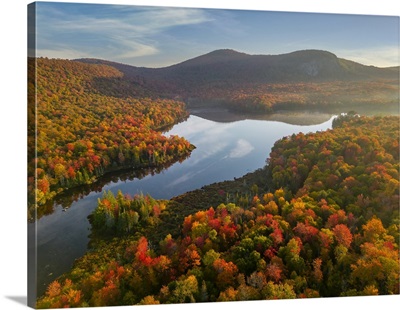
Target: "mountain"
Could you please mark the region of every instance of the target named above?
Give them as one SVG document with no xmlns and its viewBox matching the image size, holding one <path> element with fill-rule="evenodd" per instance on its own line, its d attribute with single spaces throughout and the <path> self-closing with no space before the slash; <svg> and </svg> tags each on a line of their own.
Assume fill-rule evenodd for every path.
<svg viewBox="0 0 400 310">
<path fill-rule="evenodd" d="M 316 81 L 389 79 L 398 78 L 398 68 L 380 68 L 372 66 L 367 66 L 351 61 L 339 58 L 331 52 L 316 50 L 305 50 L 279 55 L 251 55 L 228 49 L 220 49 L 168 67 L 154 69 L 130 66 L 101 60 L 82 59 L 78 61 L 108 64 L 122 71 L 128 76 L 139 76 L 151 80 L 166 80 L 187 85 L 216 81 L 221 82 L 250 83 L 278 83 Z"/>
<path fill-rule="evenodd" d="M 211 100 L 236 102 L 242 111 L 244 106 L 248 109 L 257 111 L 260 106 L 262 111 L 269 111 L 272 106 L 279 107 L 301 103 L 326 105 L 351 103 L 364 104 L 372 101 L 376 103 L 394 103 L 398 101 L 399 67 L 385 68 L 380 68 L 373 66 L 366 66 L 356 62 L 340 58 L 331 52 L 319 50 L 305 50 L 279 55 L 251 55 L 230 49 L 220 49 L 164 68 L 150 68 L 138 67 L 107 61 L 95 59 L 81 59 L 77 61 L 89 63 L 104 64 L 114 67 L 123 73 L 125 89 L 120 89 L 120 93 L 129 93 L 131 87 L 141 87 L 148 93 L 156 94 L 164 97 L 179 98 L 187 102 L 195 100 Z"/>
</svg>

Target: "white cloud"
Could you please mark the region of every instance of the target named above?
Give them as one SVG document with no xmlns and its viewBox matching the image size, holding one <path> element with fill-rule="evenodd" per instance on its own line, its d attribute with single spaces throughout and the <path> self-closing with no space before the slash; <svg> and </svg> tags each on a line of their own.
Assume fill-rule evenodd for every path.
<svg viewBox="0 0 400 310">
<path fill-rule="evenodd" d="M 343 58 L 357 62 L 366 65 L 373 65 L 378 67 L 382 67 L 399 66 L 399 52 L 398 48 L 390 46 L 390 47 L 365 48 L 361 49 L 343 50 L 339 50 L 335 53 L 338 57 Z"/>
<path fill-rule="evenodd" d="M 144 44 L 137 42 L 125 40 L 121 39 L 121 43 L 124 47 L 124 52 L 116 55 L 115 58 L 120 59 L 128 59 L 137 57 L 153 55 L 159 53 L 158 49 L 153 46 Z"/>
<path fill-rule="evenodd" d="M 157 7 L 149 8 L 118 6 L 109 6 L 106 11 L 97 14 L 72 14 L 57 10 L 53 7 L 40 6 L 37 28 L 38 48 L 38 55 L 61 58 L 73 58 L 88 57 L 105 58 L 111 60 L 126 60 L 138 57 L 153 55 L 159 53 L 158 42 L 159 37 L 167 30 L 177 26 L 192 25 L 210 21 L 204 10 L 194 9 L 178 9 Z M 64 44 L 59 44 L 61 38 Z"/>
</svg>

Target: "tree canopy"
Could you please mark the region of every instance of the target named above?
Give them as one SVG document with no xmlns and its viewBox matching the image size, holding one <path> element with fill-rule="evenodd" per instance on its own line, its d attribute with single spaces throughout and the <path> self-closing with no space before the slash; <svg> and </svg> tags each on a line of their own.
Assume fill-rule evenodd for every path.
<svg viewBox="0 0 400 310">
<path fill-rule="evenodd" d="M 142 195 L 131 197 L 120 192 L 116 196 L 110 192 L 104 194 L 91 218 L 93 233 L 96 238 L 94 249 L 77 261 L 72 270 L 49 285 L 45 295 L 38 300 L 38 308 L 80 306 L 90 306 L 225 301 L 399 294 L 399 117 L 361 117 L 353 115 L 340 117 L 335 121 L 333 129 L 323 132 L 293 135 L 277 141 L 271 152 L 267 165 L 253 177 L 254 184 L 247 185 L 247 192 L 237 195 L 227 192 L 224 203 L 207 205 L 207 196 L 198 196 L 199 200 L 158 200 Z M 176 228 L 177 215 L 187 209 L 194 211 L 185 215 Z M 256 178 L 260 172 L 266 175 L 264 180 Z M 209 188 L 215 193 L 218 184 Z"/>
<path fill-rule="evenodd" d="M 121 92 L 113 92 L 113 86 L 124 76 L 121 72 L 109 66 L 97 64 L 88 64 L 65 60 L 40 58 L 28 60 L 29 74 L 35 76 L 29 80 L 28 135 L 28 186 L 30 210 L 31 215 L 37 209 L 39 217 L 43 212 L 40 207 L 57 194 L 66 189 L 94 182 L 106 173 L 120 169 L 134 169 L 165 164 L 188 156 L 194 147 L 183 138 L 175 136 L 166 137 L 161 132 L 175 123 L 185 119 L 188 115 L 183 102 L 158 98 L 139 86 L 128 88 L 121 98 Z"/>
</svg>

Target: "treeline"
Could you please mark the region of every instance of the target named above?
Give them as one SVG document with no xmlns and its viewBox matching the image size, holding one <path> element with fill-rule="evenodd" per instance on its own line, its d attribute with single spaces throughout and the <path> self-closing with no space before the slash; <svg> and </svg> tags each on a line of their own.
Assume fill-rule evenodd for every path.
<svg viewBox="0 0 400 310">
<path fill-rule="evenodd" d="M 379 109 L 383 110 L 397 108 L 398 102 L 398 81 L 394 80 L 392 81 L 351 81 L 345 82 L 337 81 L 323 82 L 283 83 L 249 84 L 243 83 L 235 86 L 228 84 L 215 85 L 211 84 L 200 87 L 183 95 L 198 101 L 209 102 L 211 106 L 217 104 L 240 112 L 269 113 L 281 110 L 315 109 L 319 110 L 323 109 L 334 110 L 342 109 L 350 107 L 368 109 Z"/>
<path fill-rule="evenodd" d="M 169 227 L 178 210 L 196 209 L 196 201 L 192 199 L 181 205 L 176 200 L 158 201 L 143 195 L 132 197 L 108 192 L 100 199 L 91 219 L 94 234 L 99 237 L 93 250 L 77 261 L 72 271 L 50 284 L 45 295 L 38 300 L 37 307 L 42 308 L 221 301 L 399 294 L 399 117 L 366 118 L 355 116 L 343 116 L 334 122 L 334 129 L 323 132 L 293 135 L 277 141 L 272 151 L 266 168 L 256 173 L 266 173 L 270 180 L 267 191 L 264 184 L 246 184 L 253 196 L 232 197 L 231 193 L 220 190 L 215 194 L 226 197 L 226 202 L 206 208 L 202 207 L 185 216 L 178 229 L 179 233 L 168 233 L 176 230 Z"/>
<path fill-rule="evenodd" d="M 108 79 L 112 81 L 122 78 L 122 73 L 115 69 L 106 65 L 86 64 L 72 61 L 40 58 L 28 60 L 29 67 L 28 148 L 28 186 L 30 209 L 31 213 L 42 205 L 58 193 L 68 188 L 90 183 L 106 173 L 124 168 L 137 168 L 161 165 L 187 156 L 193 148 L 187 140 L 176 136 L 169 137 L 163 136 L 162 131 L 176 123 L 187 118 L 188 114 L 183 103 L 172 100 L 138 96 L 143 94 L 133 87 L 123 98 L 102 93 L 112 93 L 112 83 L 103 83 Z M 95 85 L 99 84 L 98 79 L 103 81 L 101 93 Z"/>
</svg>

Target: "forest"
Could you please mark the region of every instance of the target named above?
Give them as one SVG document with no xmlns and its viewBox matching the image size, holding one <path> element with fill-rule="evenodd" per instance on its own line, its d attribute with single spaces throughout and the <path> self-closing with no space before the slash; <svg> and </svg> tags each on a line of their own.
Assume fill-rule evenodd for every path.
<svg viewBox="0 0 400 310">
<path fill-rule="evenodd" d="M 267 158 L 265 167 L 236 180 L 213 184 L 196 191 L 167 200 L 157 200 L 147 195 L 132 196 L 122 193 L 104 192 L 90 218 L 92 226 L 91 249 L 75 263 L 72 270 L 51 283 L 44 294 L 37 302 L 37 308 L 49 308 L 229 301 L 399 294 L 399 116 L 367 117 L 351 113 L 334 119 L 333 129 L 322 132 L 287 136 L 277 141 Z M 118 161 L 118 150 L 127 158 L 123 144 L 112 153 L 108 144 L 114 130 L 126 133 L 124 143 L 131 132 L 120 123 L 99 123 L 96 128 L 110 133 L 110 138 L 103 141 L 96 141 L 90 131 L 78 128 L 96 120 L 96 113 L 83 116 L 77 110 L 75 116 L 80 118 L 75 135 L 84 141 L 94 144 L 75 153 L 80 146 L 72 142 L 71 150 L 52 144 L 41 150 L 54 169 L 59 163 L 65 168 L 79 159 L 79 152 L 105 152 L 111 161 Z M 67 185 L 69 167 L 56 182 L 61 187 Z M 164 124 L 146 124 L 141 124 L 146 133 Z M 129 125 L 129 120 L 114 111 L 112 118 L 122 119 Z M 179 139 L 172 141 L 189 149 L 190 145 Z M 44 176 L 54 178 L 56 171 L 43 171 Z M 42 138 L 51 141 L 52 133 L 47 131 Z M 146 152 L 147 162 L 155 160 Z M 96 148 L 101 143 L 107 145 L 106 149 Z M 128 109 L 121 101 L 121 110 Z M 160 139 L 161 135 L 154 133 L 154 138 Z M 108 125 L 110 130 L 100 129 Z M 58 113 L 49 109 L 48 113 Z"/>
<path fill-rule="evenodd" d="M 302 109 L 336 111 L 343 109 L 348 110 L 352 108 L 356 110 L 364 107 L 381 109 L 392 108 L 397 109 L 397 101 L 396 92 L 398 81 L 392 80 L 390 81 L 334 81 L 314 83 L 281 83 L 253 85 L 247 87 L 237 88 L 234 91 L 230 92 L 229 99 L 223 101 L 223 105 L 230 108 L 241 112 L 248 111 L 269 113 L 281 110 L 288 110 L 293 109 L 298 110 Z"/>
<path fill-rule="evenodd" d="M 121 93 L 114 90 L 115 82 L 122 78 L 122 72 L 105 65 L 86 64 L 67 60 L 40 58 L 36 59 L 30 58 L 28 62 L 28 102 L 28 185 L 28 218 L 40 217 L 47 209 L 43 206 L 58 194 L 68 189 L 94 182 L 107 173 L 127 168 L 134 169 L 160 166 L 183 159 L 189 155 L 194 146 L 182 137 L 167 137 L 162 134 L 163 130 L 188 117 L 184 103 L 169 99 L 161 99 L 139 86 L 130 86 L 122 99 Z"/>
</svg>

